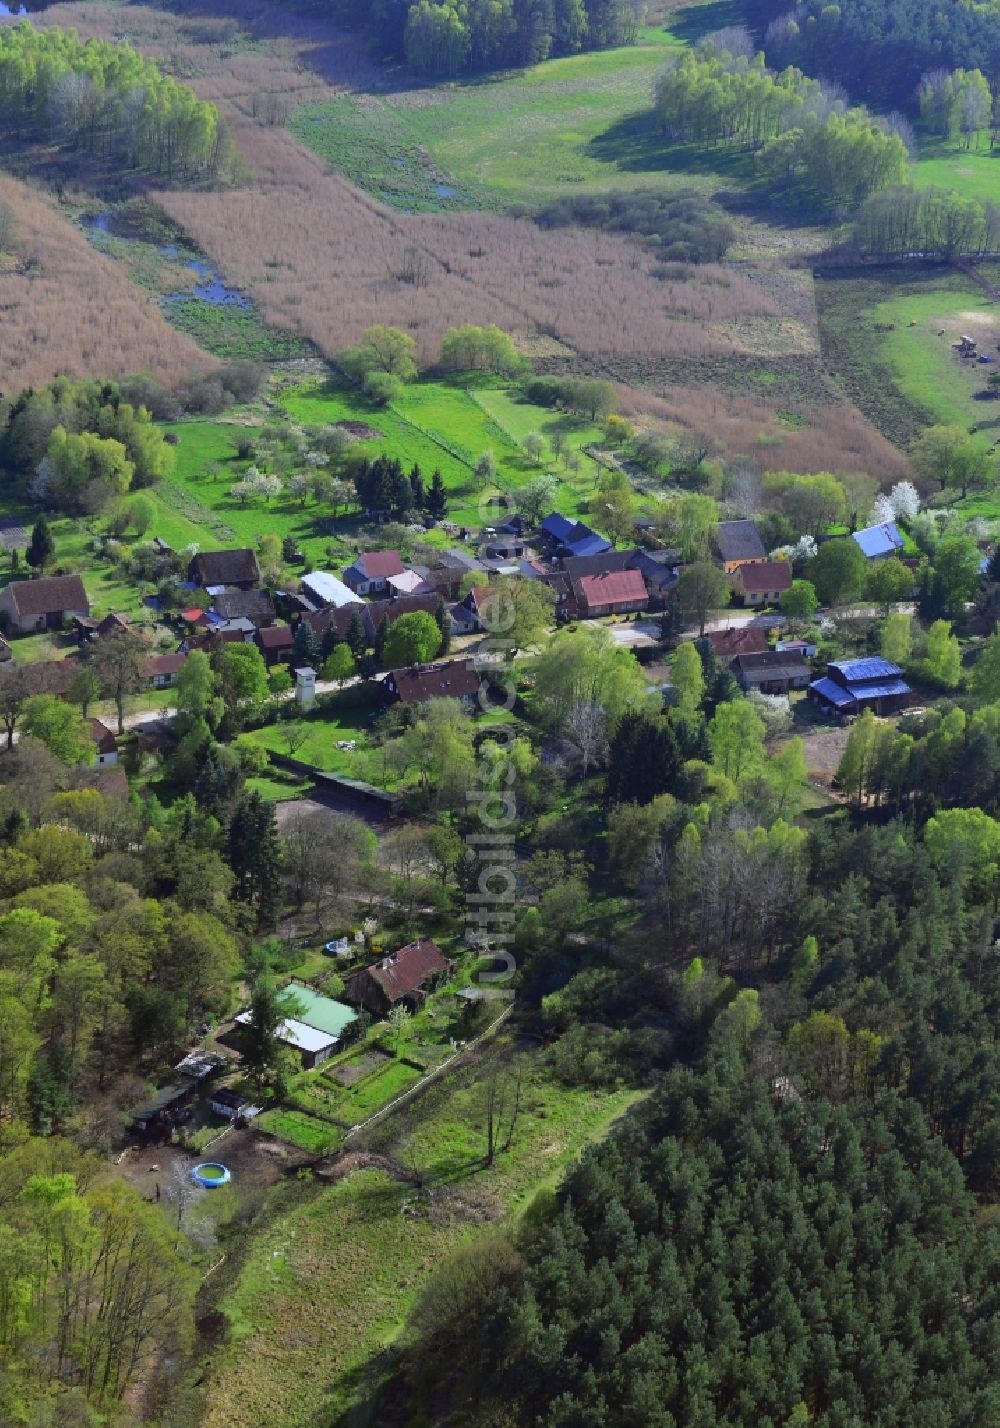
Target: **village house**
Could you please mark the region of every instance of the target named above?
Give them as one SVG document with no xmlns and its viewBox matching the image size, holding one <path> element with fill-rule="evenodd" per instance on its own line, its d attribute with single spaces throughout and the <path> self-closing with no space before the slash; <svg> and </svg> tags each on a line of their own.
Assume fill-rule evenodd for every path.
<svg viewBox="0 0 1000 1428">
<path fill-rule="evenodd" d="M 27 634 L 47 629 L 58 629 L 75 616 L 88 617 L 90 612 L 90 603 L 80 576 L 76 574 L 41 578 L 36 580 L 11 581 L 0 595 L 0 620 L 4 621 L 8 631 L 17 634 Z"/>
<path fill-rule="evenodd" d="M 745 691 L 755 690 L 767 694 L 787 694 L 793 689 L 804 689 L 810 682 L 810 669 L 798 653 L 770 650 L 762 653 L 737 655 L 729 666 L 736 680 Z"/>
<path fill-rule="evenodd" d="M 732 582 L 735 595 L 744 604 L 754 605 L 773 604 L 778 602 L 782 593 L 792 587 L 792 571 L 788 561 L 763 561 L 738 566 L 734 573 Z"/>
<path fill-rule="evenodd" d="M 479 693 L 481 681 L 471 660 L 455 660 L 415 666 L 388 672 L 382 684 L 388 698 L 406 704 L 420 704 L 434 698 L 452 698 L 470 704 L 475 701 Z"/>
<path fill-rule="evenodd" d="M 404 567 L 397 550 L 377 552 L 366 552 L 357 556 L 353 563 L 343 571 L 343 582 L 357 595 L 369 595 L 384 591 L 389 577 L 402 574 Z"/>
<path fill-rule="evenodd" d="M 171 687 L 175 684 L 177 675 L 186 661 L 187 654 L 176 652 L 153 656 L 146 660 L 142 667 L 142 675 L 149 683 L 153 689 L 161 689 Z"/>
<path fill-rule="evenodd" d="M 418 595 L 436 594 L 435 586 L 414 569 L 405 569 L 401 574 L 388 577 L 386 582 L 387 592 L 391 598 L 397 598 Z"/>
<path fill-rule="evenodd" d="M 491 596 L 491 588 L 487 585 L 474 586 L 462 601 L 453 606 L 449 612 L 454 626 L 461 633 L 472 633 L 484 630 L 485 620 L 489 615 L 489 604 Z"/>
<path fill-rule="evenodd" d="M 901 667 L 881 657 L 869 657 L 828 663 L 826 676 L 809 684 L 809 694 L 824 710 L 842 715 L 853 715 L 870 708 L 877 714 L 894 711 L 904 706 L 913 693 L 905 681 Z"/>
<path fill-rule="evenodd" d="M 719 522 L 716 533 L 716 544 L 723 569 L 731 574 L 744 565 L 766 561 L 767 557 L 759 531 L 754 521 L 746 519 Z"/>
<path fill-rule="evenodd" d="M 223 622 L 239 619 L 249 619 L 255 627 L 268 626 L 276 620 L 275 606 L 270 596 L 264 590 L 252 590 L 228 589 L 213 596 L 213 613 Z"/>
<path fill-rule="evenodd" d="M 768 648 L 766 631 L 759 626 L 741 625 L 728 630 L 710 632 L 705 637 L 710 643 L 715 656 L 720 665 L 727 667 L 736 656 L 742 654 L 757 654 L 766 652 Z"/>
<path fill-rule="evenodd" d="M 346 978 L 345 995 L 350 1002 L 363 1006 L 377 1016 L 384 1016 L 395 1006 L 401 1004 L 414 1011 L 425 998 L 432 984 L 451 972 L 454 964 L 446 959 L 432 940 L 424 938 L 406 945 L 369 966 L 352 973 Z"/>
<path fill-rule="evenodd" d="M 117 739 L 113 732 L 99 719 L 91 718 L 89 722 L 89 735 L 95 750 L 95 763 L 99 766 L 109 766 L 117 763 L 119 754 Z"/>
<path fill-rule="evenodd" d="M 192 557 L 188 570 L 188 579 L 198 587 L 207 590 L 212 586 L 233 587 L 245 590 L 256 587 L 261 579 L 256 553 L 247 547 L 237 549 L 198 553 Z"/>
<path fill-rule="evenodd" d="M 620 570 L 601 575 L 586 576 L 574 583 L 574 593 L 581 618 L 591 618 L 613 614 L 622 614 L 646 609 L 650 601 L 643 575 L 637 570 Z"/>
</svg>

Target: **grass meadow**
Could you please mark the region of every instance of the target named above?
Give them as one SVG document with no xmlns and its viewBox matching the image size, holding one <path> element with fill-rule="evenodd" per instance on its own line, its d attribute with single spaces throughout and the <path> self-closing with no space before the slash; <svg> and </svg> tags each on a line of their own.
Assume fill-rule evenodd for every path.
<svg viewBox="0 0 1000 1428">
<path fill-rule="evenodd" d="M 934 269 L 891 267 L 831 271 L 816 285 L 824 355 L 850 395 L 885 434 L 905 448 L 925 425 L 936 422 L 975 428 L 974 439 L 989 447 L 1000 429 L 1000 404 L 988 395 L 987 377 L 1000 367 L 1000 312 L 980 287 L 961 274 L 942 267 Z M 951 344 L 967 333 L 976 340 L 980 351 L 995 358 L 991 365 L 959 359 Z M 983 264 L 983 275 L 995 281 L 995 272 Z"/>
<path fill-rule="evenodd" d="M 636 46 L 553 59 L 521 72 L 382 95 L 342 96 L 302 106 L 291 119 L 291 132 L 354 183 L 390 205 L 408 212 L 447 212 L 460 207 L 495 207 L 515 202 L 536 203 L 569 191 L 613 186 L 626 187 L 663 181 L 651 129 L 641 145 L 643 163 L 634 151 L 603 140 L 608 131 L 624 128 L 650 106 L 651 89 L 668 53 L 683 43 L 667 29 L 646 29 Z"/>
<path fill-rule="evenodd" d="M 497 1214 L 518 1215 L 540 1190 L 553 1186 L 565 1165 L 588 1141 L 600 1137 L 638 1096 L 629 1090 L 596 1095 L 591 1089 L 570 1089 L 552 1081 L 540 1050 L 517 1050 L 506 1039 L 492 1046 L 477 1065 L 446 1080 L 407 1110 L 405 1118 L 390 1118 L 380 1142 L 392 1151 L 397 1136 L 408 1140 L 408 1152 L 438 1191 L 439 1210 L 431 1215 L 416 1199 L 413 1187 L 380 1170 L 358 1169 L 329 1187 L 303 1186 L 297 1204 L 254 1238 L 238 1278 L 221 1304 L 232 1326 L 230 1342 L 217 1351 L 210 1365 L 205 1428 L 256 1428 L 261 1423 L 278 1421 L 290 1428 L 336 1421 L 351 1405 L 368 1361 L 393 1343 L 433 1269 L 447 1254 L 472 1237 L 488 1233 Z M 483 1080 L 497 1057 L 515 1054 L 524 1074 L 524 1108 L 511 1152 L 501 1155 L 492 1170 L 483 1170 Z"/>
<path fill-rule="evenodd" d="M 911 181 L 919 188 L 933 187 L 952 190 L 966 197 L 995 203 L 1000 192 L 1000 149 L 990 149 L 988 132 L 984 131 L 978 138 L 979 147 L 967 149 L 959 143 L 935 136 L 924 135 L 920 138 L 918 156 L 911 169 Z"/>
</svg>

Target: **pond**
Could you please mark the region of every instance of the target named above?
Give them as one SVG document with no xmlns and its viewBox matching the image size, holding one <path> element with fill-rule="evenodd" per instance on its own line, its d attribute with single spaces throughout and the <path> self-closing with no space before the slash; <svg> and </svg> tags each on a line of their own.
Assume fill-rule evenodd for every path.
<svg viewBox="0 0 1000 1428">
<path fill-rule="evenodd" d="M 213 305 L 247 309 L 251 307 L 251 299 L 239 289 L 227 286 L 210 264 L 200 259 L 185 259 L 185 266 L 200 279 L 191 290 L 173 292 L 165 296 L 164 301 L 169 304 L 195 300 Z M 155 246 L 143 238 L 131 236 L 125 237 L 116 231 L 116 214 L 111 210 L 83 217 L 83 227 L 92 234 L 101 233 L 114 237 L 120 242 L 150 248 Z M 179 256 L 178 244 L 155 245 L 158 253 L 168 259 L 177 260 Z"/>
</svg>

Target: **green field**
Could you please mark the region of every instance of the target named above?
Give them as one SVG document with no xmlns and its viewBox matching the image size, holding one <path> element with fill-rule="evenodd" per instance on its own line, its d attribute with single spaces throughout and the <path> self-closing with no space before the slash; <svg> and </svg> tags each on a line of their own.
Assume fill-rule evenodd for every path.
<svg viewBox="0 0 1000 1428">
<path fill-rule="evenodd" d="M 893 325 L 893 331 L 882 334 L 884 358 L 903 393 L 927 408 L 936 421 L 976 428 L 976 438 L 982 445 L 991 445 L 1000 426 L 1000 405 L 993 399 L 983 399 L 988 372 L 998 369 L 958 358 L 951 344 L 968 329 L 976 337 L 981 351 L 991 353 L 1000 362 L 996 341 L 1000 335 L 1000 312 L 989 304 L 983 291 L 971 286 L 959 292 L 936 290 L 892 298 L 874 307 L 867 315 L 872 323 Z"/>
<path fill-rule="evenodd" d="M 846 393 L 887 437 L 905 450 L 924 427 L 937 421 L 977 429 L 977 439 L 989 446 L 1000 425 L 1000 404 L 985 396 L 988 375 L 1000 367 L 1000 312 L 985 292 L 963 274 L 938 266 L 892 266 L 829 270 L 815 283 L 823 359 Z M 978 341 L 979 350 L 997 359 L 990 366 L 961 360 L 950 345 L 966 332 Z M 998 280 L 995 267 L 980 265 L 989 282 Z"/>
<path fill-rule="evenodd" d="M 571 191 L 661 184 L 675 175 L 684 185 L 731 186 L 748 169 L 745 160 L 667 148 L 648 119 L 653 84 L 670 51 L 737 20 L 735 5 L 724 0 L 678 9 L 667 28 L 645 28 L 635 46 L 558 58 L 518 72 L 390 94 L 340 97 L 303 106 L 292 117 L 291 129 L 307 145 L 362 188 L 405 211 L 443 211 L 457 207 L 501 206 L 515 202 L 533 203 Z"/>
<path fill-rule="evenodd" d="M 482 1096 L 485 1065 L 447 1082 L 397 1120 L 422 1171 L 433 1183 L 451 1183 L 452 1213 L 431 1216 L 414 1201 L 414 1187 L 381 1171 L 359 1170 L 332 1187 L 302 1187 L 297 1204 L 253 1238 L 240 1276 L 222 1304 L 231 1324 L 231 1340 L 214 1356 L 206 1402 L 205 1428 L 256 1428 L 260 1423 L 279 1422 L 290 1428 L 336 1421 L 353 1401 L 366 1364 L 395 1339 L 431 1271 L 442 1257 L 472 1236 L 488 1233 L 497 1209 L 516 1215 L 543 1186 L 550 1186 L 567 1163 L 590 1140 L 601 1136 L 637 1097 L 631 1090 L 595 1096 L 592 1090 L 572 1090 L 551 1081 L 541 1051 L 527 1051 L 518 1057 L 525 1073 L 524 1108 L 512 1149 L 489 1171 L 482 1169 Z M 386 1130 L 386 1143 L 392 1149 L 394 1131 Z"/>
<path fill-rule="evenodd" d="M 981 147 L 966 149 L 959 144 L 938 137 L 926 136 L 920 139 L 918 159 L 912 166 L 911 179 L 915 186 L 922 188 L 932 187 L 952 190 L 967 198 L 974 198 L 995 203 L 1000 195 L 1000 150 L 989 148 L 989 134 L 980 135 Z"/>
<path fill-rule="evenodd" d="M 581 456 L 579 470 L 572 473 L 557 463 L 550 448 L 537 465 L 526 456 L 520 444 L 531 430 L 548 438 L 560 431 L 568 451 L 601 439 L 601 428 L 586 420 L 525 402 L 515 389 L 505 388 L 494 379 L 462 373 L 454 378 L 420 381 L 407 388 L 391 408 L 379 408 L 355 389 L 335 380 L 311 379 L 281 397 L 282 406 L 302 425 L 325 425 L 349 419 L 362 421 L 380 433 L 380 439 L 358 442 L 359 449 L 373 456 L 383 452 L 400 459 L 406 469 L 418 463 L 426 481 L 435 467 L 440 469 L 450 499 L 447 519 L 458 524 L 479 526 L 478 499 L 472 469 L 479 456 L 491 449 L 497 459 L 500 488 L 512 491 L 544 470 L 556 470 L 562 484 L 555 505 L 566 514 L 584 515 L 586 498 L 593 488 L 597 467 L 590 457 Z M 429 538 L 443 544 L 454 543 L 444 532 L 430 532 Z"/>
</svg>

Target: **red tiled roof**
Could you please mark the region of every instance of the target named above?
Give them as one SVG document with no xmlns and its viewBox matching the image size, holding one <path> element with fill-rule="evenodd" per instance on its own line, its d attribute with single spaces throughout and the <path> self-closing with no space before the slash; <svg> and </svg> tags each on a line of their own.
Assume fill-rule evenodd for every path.
<svg viewBox="0 0 1000 1428">
<path fill-rule="evenodd" d="M 792 582 L 792 574 L 791 567 L 787 561 L 769 561 L 741 566 L 737 574 L 738 582 L 745 591 L 752 592 L 781 591 L 790 589 Z"/>
<path fill-rule="evenodd" d="M 403 573 L 404 567 L 397 550 L 378 552 L 366 552 L 359 555 L 352 564 L 368 579 L 383 579 Z"/>
<path fill-rule="evenodd" d="M 100 754 L 112 753 L 117 751 L 117 740 L 112 731 L 99 719 L 91 718 L 89 722 L 90 726 L 90 736 Z"/>
<path fill-rule="evenodd" d="M 81 577 L 77 574 L 9 582 L 8 590 L 15 609 L 19 615 L 43 615 L 56 614 L 66 611 L 89 611 L 90 606 Z"/>
<path fill-rule="evenodd" d="M 646 599 L 647 593 L 645 582 L 640 572 L 636 570 L 621 570 L 584 577 L 577 582 L 577 588 L 588 606 L 597 606 Z"/>
<path fill-rule="evenodd" d="M 286 648 L 291 648 L 294 642 L 294 633 L 291 627 L 287 625 L 274 625 L 259 628 L 256 633 L 256 639 L 261 648 L 269 650 L 278 650 Z"/>
<path fill-rule="evenodd" d="M 730 630 L 710 632 L 707 637 L 717 658 L 730 658 L 741 653 L 764 653 L 768 648 L 766 631 L 760 627 L 742 626 Z"/>
<path fill-rule="evenodd" d="M 182 611 L 182 618 L 187 621 L 193 623 L 205 618 L 205 612 L 196 607 L 191 607 Z"/>
<path fill-rule="evenodd" d="M 176 652 L 163 654 L 151 657 L 144 662 L 142 669 L 144 677 L 151 678 L 158 675 L 164 675 L 176 673 L 186 662 L 187 654 Z"/>
<path fill-rule="evenodd" d="M 418 990 L 436 972 L 447 970 L 450 965 L 433 941 L 429 939 L 420 939 L 401 948 L 367 969 L 372 978 L 380 985 L 390 1001 L 394 1003 Z"/>
<path fill-rule="evenodd" d="M 391 671 L 389 676 L 401 701 L 405 703 L 420 703 L 433 698 L 461 698 L 475 695 L 480 687 L 480 680 L 471 661 L 455 660 Z"/>
</svg>

